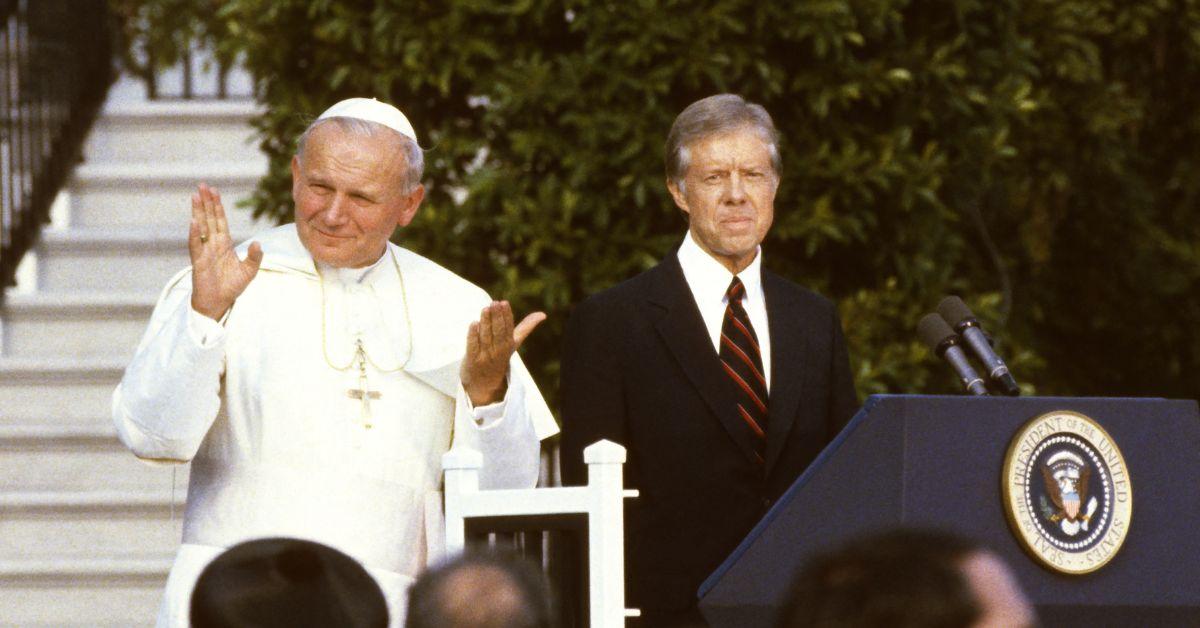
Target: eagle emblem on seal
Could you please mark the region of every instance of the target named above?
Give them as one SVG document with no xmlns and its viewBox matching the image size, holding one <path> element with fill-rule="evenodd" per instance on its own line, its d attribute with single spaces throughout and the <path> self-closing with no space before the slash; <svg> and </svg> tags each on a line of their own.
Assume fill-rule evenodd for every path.
<svg viewBox="0 0 1200 628">
<path fill-rule="evenodd" d="M 1094 572 L 1108 563 L 1119 550 L 1129 533 L 1133 496 L 1129 470 L 1117 444 L 1103 426 L 1084 414 L 1063 409 L 1046 412 L 1026 422 L 1013 437 L 1006 454 L 1001 481 L 1006 516 L 1015 535 L 1027 552 L 1046 567 L 1056 572 L 1076 575 Z"/>
<path fill-rule="evenodd" d="M 1097 498 L 1091 497 L 1087 502 L 1086 508 L 1083 508 L 1083 500 L 1088 496 L 1088 485 L 1091 474 L 1091 470 L 1081 457 L 1070 451 L 1064 450 L 1051 455 L 1040 468 L 1047 494 L 1053 503 L 1053 508 L 1042 499 L 1043 516 L 1053 523 L 1057 524 L 1064 534 L 1074 537 L 1080 530 L 1087 531 L 1090 521 L 1098 506 Z"/>
</svg>

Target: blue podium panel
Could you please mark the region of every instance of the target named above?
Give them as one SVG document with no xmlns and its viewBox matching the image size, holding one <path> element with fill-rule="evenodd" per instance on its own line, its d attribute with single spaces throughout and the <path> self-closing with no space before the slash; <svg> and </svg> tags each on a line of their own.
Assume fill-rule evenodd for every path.
<svg viewBox="0 0 1200 628">
<path fill-rule="evenodd" d="M 1200 625 L 1200 462 L 1200 419 L 1195 401 L 1110 398 L 1022 398 L 923 396 L 871 396 L 853 420 L 802 475 L 699 591 L 701 611 L 714 627 L 771 627 L 795 571 L 810 554 L 831 549 L 863 533 L 899 525 L 936 527 L 953 531 L 985 543 L 1009 563 L 1036 607 L 1044 625 Z M 1087 575 L 1065 575 L 1043 566 L 1024 550 L 1007 521 L 1001 487 L 1004 462 L 1011 441 L 1026 423 L 1045 413 L 1064 410 L 1085 414 L 1105 429 L 1123 454 L 1132 487 L 1132 515 L 1125 542 L 1110 563 Z"/>
</svg>

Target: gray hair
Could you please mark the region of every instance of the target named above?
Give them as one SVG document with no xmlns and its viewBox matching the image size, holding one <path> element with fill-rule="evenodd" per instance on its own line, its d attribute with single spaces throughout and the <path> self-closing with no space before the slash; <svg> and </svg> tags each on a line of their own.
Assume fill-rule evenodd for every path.
<svg viewBox="0 0 1200 628">
<path fill-rule="evenodd" d="M 318 127 L 328 122 L 334 123 L 342 130 L 358 136 L 374 136 L 379 133 L 389 133 L 399 141 L 399 151 L 404 158 L 407 167 L 402 185 L 404 194 L 410 193 L 420 184 L 424 167 L 424 152 L 413 139 L 379 123 L 357 118 L 336 116 L 313 121 L 299 137 L 297 141 L 296 156 L 302 162 L 307 141 L 311 133 Z"/>
<path fill-rule="evenodd" d="M 737 94 L 719 94 L 696 101 L 683 110 L 674 121 L 665 146 L 666 177 L 682 191 L 686 188 L 684 181 L 690 162 L 689 147 L 694 143 L 705 138 L 749 127 L 758 133 L 767 146 L 775 176 L 781 175 L 781 160 L 778 148 L 779 134 L 769 114 L 761 105 L 749 102 Z"/>
</svg>

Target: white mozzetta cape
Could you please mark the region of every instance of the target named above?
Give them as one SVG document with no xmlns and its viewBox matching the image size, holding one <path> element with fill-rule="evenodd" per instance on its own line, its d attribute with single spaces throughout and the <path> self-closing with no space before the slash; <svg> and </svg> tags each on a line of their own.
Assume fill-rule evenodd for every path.
<svg viewBox="0 0 1200 628">
<path fill-rule="evenodd" d="M 418 572 L 441 551 L 440 456 L 452 446 L 469 446 L 483 452 L 482 488 L 525 488 L 537 483 L 540 440 L 557 432 L 557 425 L 519 356 L 512 356 L 507 394 L 503 403 L 472 410 L 458 377 L 468 327 L 491 300 L 482 290 L 427 259 L 392 244 L 379 263 L 364 272 L 324 269 L 324 284 L 291 224 L 259 235 L 265 257 L 258 274 L 219 326 L 190 310 L 190 268 L 171 280 L 156 306 L 148 329 L 113 398 L 113 416 L 121 440 L 141 459 L 192 464 L 181 548 L 171 573 L 159 625 L 185 626 L 190 590 L 203 567 L 225 548 L 244 540 L 269 536 L 289 536 L 314 540 L 342 550 L 366 565 L 388 596 L 394 624 L 402 621 L 407 587 Z M 346 393 L 358 386 L 359 370 L 353 362 L 355 339 L 360 337 L 373 363 L 367 366 L 368 389 L 382 393 L 370 402 L 371 428 L 364 427 L 362 403 Z M 412 335 L 405 319 L 405 297 Z"/>
</svg>

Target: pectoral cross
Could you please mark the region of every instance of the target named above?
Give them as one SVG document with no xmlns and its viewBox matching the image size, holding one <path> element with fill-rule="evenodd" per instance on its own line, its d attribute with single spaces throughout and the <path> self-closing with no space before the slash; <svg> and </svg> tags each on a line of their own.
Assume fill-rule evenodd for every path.
<svg viewBox="0 0 1200 628">
<path fill-rule="evenodd" d="M 378 400 L 382 394 L 378 391 L 368 390 L 366 370 L 366 354 L 360 338 L 356 342 L 357 350 L 356 357 L 359 367 L 358 387 L 347 391 L 348 396 L 353 399 L 361 400 L 361 419 L 365 429 L 371 429 L 373 426 L 371 422 L 372 416 L 370 406 L 370 400 Z"/>
</svg>

